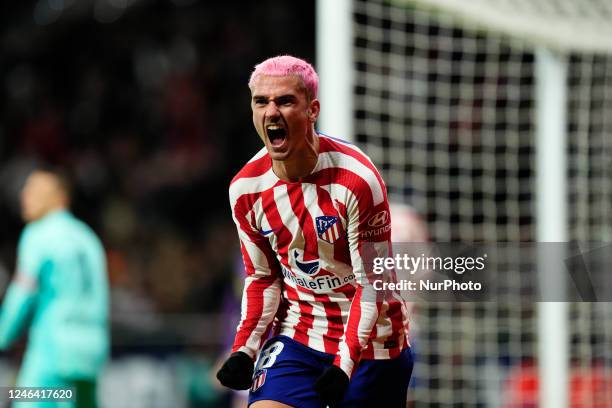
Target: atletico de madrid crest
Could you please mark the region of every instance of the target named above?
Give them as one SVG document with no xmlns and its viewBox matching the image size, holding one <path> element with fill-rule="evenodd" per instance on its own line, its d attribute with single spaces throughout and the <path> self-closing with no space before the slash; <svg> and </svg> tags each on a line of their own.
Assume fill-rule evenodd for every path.
<svg viewBox="0 0 612 408">
<path fill-rule="evenodd" d="M 318 237 L 323 240 L 331 244 L 337 241 L 340 237 L 340 226 L 338 222 L 338 217 L 334 216 L 320 216 L 315 218 L 317 233 Z"/>
<path fill-rule="evenodd" d="M 264 385 L 266 378 L 267 370 L 265 369 L 261 369 L 256 372 L 253 378 L 253 380 L 251 388 L 251 392 L 255 392 L 256 391 Z"/>
</svg>

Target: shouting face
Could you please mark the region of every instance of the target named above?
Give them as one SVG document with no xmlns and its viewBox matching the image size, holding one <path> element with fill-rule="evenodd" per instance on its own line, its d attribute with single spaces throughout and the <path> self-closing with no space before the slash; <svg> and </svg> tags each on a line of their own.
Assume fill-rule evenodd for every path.
<svg viewBox="0 0 612 408">
<path fill-rule="evenodd" d="M 299 158 L 300 152 L 304 152 L 313 136 L 313 125 L 319 115 L 319 102 L 315 99 L 309 101 L 302 80 L 296 76 L 275 76 L 261 75 L 255 79 L 251 89 L 252 95 L 251 105 L 253 113 L 254 126 L 265 145 L 271 158 L 277 161 L 282 161 Z"/>
</svg>

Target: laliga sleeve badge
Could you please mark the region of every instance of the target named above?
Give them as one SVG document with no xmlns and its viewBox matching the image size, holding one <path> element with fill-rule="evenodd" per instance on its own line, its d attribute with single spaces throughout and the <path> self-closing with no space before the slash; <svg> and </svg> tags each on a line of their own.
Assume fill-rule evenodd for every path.
<svg viewBox="0 0 612 408">
<path fill-rule="evenodd" d="M 266 378 L 267 369 L 261 369 L 256 372 L 253 378 L 253 382 L 251 388 L 251 392 L 255 392 L 256 391 L 264 385 Z"/>
</svg>

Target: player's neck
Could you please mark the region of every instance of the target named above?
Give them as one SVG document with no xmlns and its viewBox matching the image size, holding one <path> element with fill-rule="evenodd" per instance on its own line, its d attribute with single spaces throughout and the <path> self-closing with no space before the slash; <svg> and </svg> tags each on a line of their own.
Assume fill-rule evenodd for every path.
<svg viewBox="0 0 612 408">
<path fill-rule="evenodd" d="M 299 182 L 303 178 L 311 174 L 318 161 L 319 145 L 319 136 L 313 131 L 302 149 L 298 152 L 294 152 L 293 157 L 283 161 L 273 160 L 272 166 L 274 172 L 278 178 L 286 182 Z"/>
</svg>

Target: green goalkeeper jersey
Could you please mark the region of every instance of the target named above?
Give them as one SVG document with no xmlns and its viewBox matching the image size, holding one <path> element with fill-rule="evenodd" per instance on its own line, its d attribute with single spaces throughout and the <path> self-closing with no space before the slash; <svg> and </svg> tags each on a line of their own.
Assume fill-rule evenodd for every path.
<svg viewBox="0 0 612 408">
<path fill-rule="evenodd" d="M 26 323 L 30 323 L 28 344 L 18 381 L 21 386 L 42 386 L 41 382 L 53 382 L 53 378 L 85 379 L 96 378 L 108 357 L 109 345 L 108 314 L 109 304 L 108 283 L 104 250 L 98 238 L 90 228 L 67 211 L 59 210 L 48 214 L 41 219 L 31 223 L 24 229 L 19 244 L 16 276 L 7 291 L 0 313 L 0 349 L 7 348 L 18 336 Z"/>
</svg>

